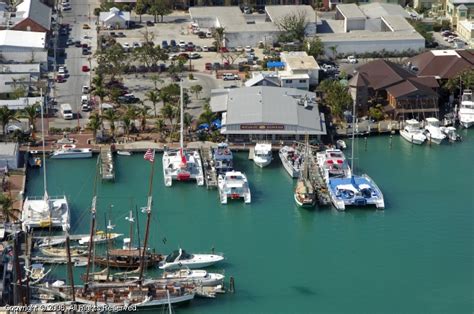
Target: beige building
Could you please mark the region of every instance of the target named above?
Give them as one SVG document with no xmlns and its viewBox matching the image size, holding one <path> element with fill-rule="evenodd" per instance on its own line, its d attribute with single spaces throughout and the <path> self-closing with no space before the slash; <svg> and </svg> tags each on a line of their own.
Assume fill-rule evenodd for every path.
<svg viewBox="0 0 474 314">
<path fill-rule="evenodd" d="M 474 19 L 474 0 L 447 0 L 446 5 L 446 15 L 449 19 L 453 26 L 457 25 L 458 21 L 469 19 Z"/>
<path fill-rule="evenodd" d="M 458 22 L 456 31 L 463 40 L 468 43 L 470 47 L 474 47 L 474 20 L 463 20 L 459 22 Z"/>
</svg>

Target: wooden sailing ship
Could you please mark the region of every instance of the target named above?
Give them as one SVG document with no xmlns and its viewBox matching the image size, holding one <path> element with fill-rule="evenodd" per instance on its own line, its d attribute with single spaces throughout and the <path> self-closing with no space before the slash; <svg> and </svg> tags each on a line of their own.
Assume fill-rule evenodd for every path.
<svg viewBox="0 0 474 314">
<path fill-rule="evenodd" d="M 130 249 L 113 249 L 108 251 L 108 258 L 104 257 L 98 256 L 94 258 L 94 262 L 96 265 L 113 268 L 126 269 L 134 269 L 139 268 L 141 264 L 142 254 L 143 249 L 134 248 Z M 154 253 L 148 251 L 144 255 L 144 268 L 155 266 L 163 259 L 162 255 Z"/>
</svg>

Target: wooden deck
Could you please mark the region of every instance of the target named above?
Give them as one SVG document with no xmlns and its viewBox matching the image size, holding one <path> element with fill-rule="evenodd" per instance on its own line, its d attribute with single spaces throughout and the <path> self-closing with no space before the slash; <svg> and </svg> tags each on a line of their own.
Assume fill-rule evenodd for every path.
<svg viewBox="0 0 474 314">
<path fill-rule="evenodd" d="M 211 149 L 212 149 L 211 145 L 205 144 L 204 144 L 200 146 L 199 150 L 201 157 L 201 158 L 203 165 L 204 177 L 206 186 L 208 189 L 213 188 L 217 188 L 217 174 L 215 170 L 212 166 L 211 153 Z"/>
</svg>

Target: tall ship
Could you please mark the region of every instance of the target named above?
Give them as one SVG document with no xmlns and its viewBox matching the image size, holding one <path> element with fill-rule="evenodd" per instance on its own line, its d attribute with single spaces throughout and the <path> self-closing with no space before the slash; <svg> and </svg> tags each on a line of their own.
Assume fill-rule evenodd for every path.
<svg viewBox="0 0 474 314">
<path fill-rule="evenodd" d="M 204 177 L 201 156 L 197 150 L 187 150 L 184 148 L 183 133 L 183 124 L 184 126 L 183 117 L 184 113 L 183 104 L 183 94 L 182 79 L 180 82 L 180 148 L 177 150 L 165 150 L 163 154 L 163 169 L 164 183 L 167 187 L 172 186 L 173 181 L 186 181 L 195 180 L 198 186 L 204 185 Z"/>
<path fill-rule="evenodd" d="M 272 151 L 272 145 L 269 143 L 257 143 L 255 146 L 253 160 L 256 165 L 262 168 L 268 166 L 271 162 L 273 160 Z"/>
<path fill-rule="evenodd" d="M 300 175 L 300 171 L 304 161 L 304 156 L 299 150 L 297 146 L 283 146 L 279 151 L 279 157 L 281 161 L 284 168 L 287 172 L 292 178 L 298 178 Z"/>
<path fill-rule="evenodd" d="M 219 143 L 216 148 L 211 149 L 211 157 L 213 162 L 213 166 L 218 174 L 224 174 L 229 171 L 233 171 L 233 154 L 229 147 L 227 143 Z"/>
<path fill-rule="evenodd" d="M 316 193 L 312 184 L 309 177 L 309 147 L 306 139 L 306 143 L 304 152 L 304 156 L 303 167 L 300 177 L 299 177 L 295 188 L 294 197 L 296 204 L 301 207 L 308 208 L 313 208 L 316 203 Z"/>
<path fill-rule="evenodd" d="M 474 126 L 474 100 L 472 92 L 473 91 L 469 89 L 465 89 L 462 95 L 460 106 L 458 114 L 460 124 L 465 128 L 470 128 L 473 124 Z"/>
<path fill-rule="evenodd" d="M 47 171 L 45 151 L 44 114 L 43 116 L 44 106 L 42 101 L 41 103 L 41 116 L 42 138 L 42 146 L 43 150 L 42 154 L 43 162 L 43 184 L 44 192 L 43 196 L 30 197 L 26 197 L 23 204 L 22 216 L 21 217 L 23 230 L 27 231 L 36 228 L 61 228 L 67 231 L 70 227 L 70 211 L 68 202 L 66 196 L 56 196 L 52 197 L 48 195 L 47 188 Z"/>
<path fill-rule="evenodd" d="M 406 140 L 411 143 L 419 145 L 423 144 L 426 140 L 427 138 L 422 129 L 418 120 L 415 119 L 405 120 L 405 125 L 403 129 L 400 130 L 400 135 Z"/>
</svg>

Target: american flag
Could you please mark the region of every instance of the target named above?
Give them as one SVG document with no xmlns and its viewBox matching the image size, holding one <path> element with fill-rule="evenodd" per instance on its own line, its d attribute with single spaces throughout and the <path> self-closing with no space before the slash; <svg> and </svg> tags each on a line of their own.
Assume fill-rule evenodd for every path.
<svg viewBox="0 0 474 314">
<path fill-rule="evenodd" d="M 153 163 L 154 161 L 154 156 L 155 151 L 150 148 L 149 148 L 144 155 L 144 159 L 149 161 Z"/>
</svg>

